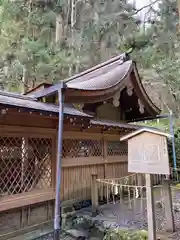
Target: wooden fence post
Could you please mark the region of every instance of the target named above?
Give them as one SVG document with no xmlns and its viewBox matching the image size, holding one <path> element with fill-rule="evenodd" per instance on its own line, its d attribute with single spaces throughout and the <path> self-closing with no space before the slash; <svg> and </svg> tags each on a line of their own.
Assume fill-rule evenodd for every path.
<svg viewBox="0 0 180 240">
<path fill-rule="evenodd" d="M 97 178 L 97 174 L 92 174 L 91 190 L 91 194 L 92 208 L 93 212 L 96 213 L 98 209 L 98 191 Z"/>
<path fill-rule="evenodd" d="M 156 223 L 155 212 L 154 201 L 153 194 L 152 179 L 152 175 L 150 174 L 145 174 L 146 182 L 146 188 L 147 204 L 147 211 L 148 227 L 148 239 L 151 240 L 155 240 L 156 238 Z"/>
<path fill-rule="evenodd" d="M 165 212 L 166 226 L 166 230 L 169 231 L 173 232 L 175 231 L 175 227 L 173 211 L 172 200 L 172 196 L 171 192 L 170 181 L 168 180 L 164 180 L 163 183 L 162 188 L 163 186 L 163 194 L 164 204 Z"/>
<path fill-rule="evenodd" d="M 137 178 L 137 185 L 139 186 L 143 186 L 143 181 L 142 177 L 143 177 L 141 173 L 138 173 Z"/>
</svg>

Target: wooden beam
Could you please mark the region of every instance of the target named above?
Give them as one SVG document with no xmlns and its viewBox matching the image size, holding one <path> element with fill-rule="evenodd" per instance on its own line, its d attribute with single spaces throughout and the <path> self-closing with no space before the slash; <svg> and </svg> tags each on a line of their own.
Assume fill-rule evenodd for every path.
<svg viewBox="0 0 180 240">
<path fill-rule="evenodd" d="M 55 134 L 57 133 L 56 129 L 46 128 L 27 127 L 17 126 L 4 125 L 0 125 L 0 132 L 3 134 L 4 133 L 9 135 L 9 133 L 13 135 L 13 133 L 17 134 L 17 132 L 20 133 L 22 133 L 26 135 L 28 133 L 33 134 L 31 133 L 38 135 L 47 136 L 48 134 L 53 135 L 51 134 Z"/>
<path fill-rule="evenodd" d="M 0 212 L 7 210 L 8 210 L 21 207 L 39 203 L 42 202 L 51 200 L 55 199 L 55 193 L 52 189 L 48 191 L 43 190 L 39 191 L 32 191 L 32 192 L 15 195 L 1 197 L 0 206 Z"/>
</svg>

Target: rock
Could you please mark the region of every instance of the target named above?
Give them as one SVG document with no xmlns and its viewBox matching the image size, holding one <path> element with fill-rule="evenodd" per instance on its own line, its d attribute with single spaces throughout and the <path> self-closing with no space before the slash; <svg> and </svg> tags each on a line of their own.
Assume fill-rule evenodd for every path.
<svg viewBox="0 0 180 240">
<path fill-rule="evenodd" d="M 99 238 L 97 237 L 90 237 L 89 240 L 99 240 Z"/>
<path fill-rule="evenodd" d="M 180 212 L 180 203 L 173 203 L 173 208 L 175 212 Z"/>
<path fill-rule="evenodd" d="M 79 202 L 75 204 L 74 203 L 73 207 L 75 211 L 82 209 L 81 208 L 81 203 Z"/>
<path fill-rule="evenodd" d="M 73 211 L 73 207 L 71 206 L 67 206 L 62 208 L 62 212 L 65 214 L 70 213 Z"/>
<path fill-rule="evenodd" d="M 86 232 L 86 231 L 74 229 L 70 229 L 65 232 L 72 236 L 80 240 L 82 240 L 88 238 L 89 234 L 89 233 Z"/>
<path fill-rule="evenodd" d="M 87 201 L 82 201 L 81 205 L 83 207 L 81 208 L 86 208 L 91 206 L 91 200 L 85 200 Z"/>
<path fill-rule="evenodd" d="M 163 208 L 163 202 L 161 201 L 156 201 L 156 207 L 159 208 Z"/>
</svg>

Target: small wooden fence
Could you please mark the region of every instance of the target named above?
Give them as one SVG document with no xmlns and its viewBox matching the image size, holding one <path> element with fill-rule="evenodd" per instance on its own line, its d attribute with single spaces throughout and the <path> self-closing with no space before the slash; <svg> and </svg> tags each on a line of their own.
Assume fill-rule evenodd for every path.
<svg viewBox="0 0 180 240">
<path fill-rule="evenodd" d="M 128 176 L 120 178 L 102 179 L 98 179 L 96 174 L 92 175 L 92 205 L 96 207 L 97 207 L 98 203 L 102 201 L 105 203 L 115 201 L 115 199 L 120 199 L 120 198 L 125 196 L 129 198 L 134 197 L 143 196 L 146 188 L 145 179 L 145 174 L 141 174 L 135 173 L 137 174 L 132 174 Z M 163 185 L 162 184 L 164 179 L 168 179 L 172 180 L 173 185 L 179 182 L 180 180 L 180 169 L 172 169 L 171 167 L 170 172 L 170 176 L 164 175 L 153 174 L 152 183 L 154 187 L 158 187 Z M 172 188 L 177 188 L 174 186 L 172 186 Z"/>
<path fill-rule="evenodd" d="M 107 179 L 97 179 L 96 175 L 92 175 L 92 209 L 94 210 L 95 214 L 99 213 L 103 218 L 108 220 L 109 216 L 112 216 L 113 220 L 112 224 L 119 226 L 123 225 L 124 219 L 128 218 L 128 222 L 133 222 L 139 224 L 140 228 L 146 229 L 147 225 L 147 212 L 146 189 L 145 174 L 133 174 L 126 177 L 121 178 Z M 156 214 L 156 231 L 162 231 L 170 229 L 169 227 L 172 226 L 171 219 L 174 218 L 175 229 L 179 229 L 180 209 L 180 201 L 179 197 L 180 189 L 177 184 L 179 181 L 179 177 L 180 169 L 175 170 L 171 169 L 171 174 L 167 176 L 165 175 L 153 175 L 152 184 L 153 184 L 154 206 Z M 174 216 L 170 216 L 172 213 L 171 202 L 168 200 L 170 196 L 172 199 Z M 168 182 L 163 180 L 171 180 L 172 182 L 170 187 Z M 127 223 L 126 227 L 130 227 L 129 223 Z M 126 216 L 127 210 L 130 215 Z M 103 206 L 98 206 L 102 204 L 100 203 L 106 204 Z M 170 188 L 172 190 L 169 192 Z M 131 216 L 129 220 L 129 216 Z"/>
</svg>

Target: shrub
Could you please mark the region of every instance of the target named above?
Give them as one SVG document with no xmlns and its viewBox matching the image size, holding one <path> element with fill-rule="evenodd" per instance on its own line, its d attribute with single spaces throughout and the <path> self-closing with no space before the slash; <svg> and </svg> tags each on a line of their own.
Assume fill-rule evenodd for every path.
<svg viewBox="0 0 180 240">
<path fill-rule="evenodd" d="M 135 231 L 127 230 L 117 229 L 119 228 L 115 229 L 107 231 L 107 232 L 103 240 L 146 240 L 148 239 L 148 235 L 147 231 L 143 230 Z"/>
</svg>

